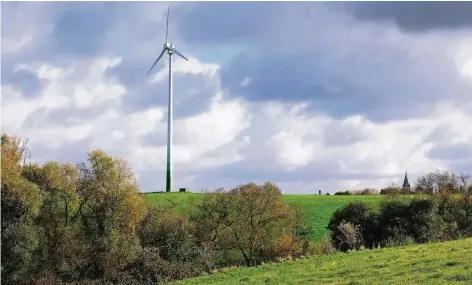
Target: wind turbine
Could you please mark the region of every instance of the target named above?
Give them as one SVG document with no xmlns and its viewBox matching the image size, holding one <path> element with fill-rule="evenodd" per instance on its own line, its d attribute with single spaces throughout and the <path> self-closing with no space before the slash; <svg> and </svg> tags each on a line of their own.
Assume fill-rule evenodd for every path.
<svg viewBox="0 0 472 285">
<path fill-rule="evenodd" d="M 166 192 L 171 192 L 172 188 L 172 120 L 173 92 L 172 69 L 172 58 L 174 53 L 187 61 L 189 60 L 173 46 L 174 45 L 168 41 L 168 35 L 169 13 L 169 7 L 167 13 L 166 35 L 166 39 L 162 51 L 153 64 L 150 69 L 148 73 L 149 74 L 158 61 L 162 58 L 165 52 L 167 51 L 169 58 L 169 86 L 168 109 L 168 121 L 167 144 L 167 159 L 166 182 Z"/>
</svg>

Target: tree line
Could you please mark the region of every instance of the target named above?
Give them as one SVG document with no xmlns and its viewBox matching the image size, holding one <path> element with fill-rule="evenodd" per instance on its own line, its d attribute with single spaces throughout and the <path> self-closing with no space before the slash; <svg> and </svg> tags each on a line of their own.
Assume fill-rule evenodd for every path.
<svg viewBox="0 0 472 285">
<path fill-rule="evenodd" d="M 2 221 L 1 276 L 3 284 L 152 284 L 195 276 L 223 267 L 255 265 L 274 260 L 307 254 L 309 230 L 302 207 L 293 210 L 283 202 L 280 189 L 270 182 L 260 185 L 249 183 L 227 190 L 221 189 L 204 194 L 203 201 L 190 205 L 188 213 L 176 210 L 172 205 L 163 207 L 149 208 L 140 191 L 135 177 L 128 163 L 120 157 L 113 157 L 98 149 L 88 153 L 87 160 L 76 165 L 52 161 L 42 164 L 28 162 L 29 151 L 25 140 L 3 134 L 1 138 L 1 217 Z"/>
<path fill-rule="evenodd" d="M 469 191 L 471 184 L 471 175 L 467 173 L 461 173 L 457 174 L 444 170 L 437 169 L 436 171 L 428 173 L 419 177 L 414 185 L 411 189 L 402 187 L 397 184 L 393 183 L 379 191 L 373 188 L 367 188 L 360 190 L 352 190 L 338 191 L 333 195 L 374 195 L 378 194 L 383 195 L 406 194 L 430 194 L 445 192 L 459 194 Z"/>
<path fill-rule="evenodd" d="M 367 248 L 386 247 L 429 242 L 453 240 L 463 238 L 472 237 L 472 181 L 470 175 L 463 174 L 457 175 L 443 171 L 436 171 L 419 178 L 419 181 L 435 181 L 436 191 L 421 192 L 413 196 L 404 195 L 400 192 L 389 192 L 382 201 L 379 209 L 374 209 L 370 204 L 360 201 L 354 201 L 335 211 L 328 225 L 333 245 L 337 250 L 346 251 Z M 454 177 L 459 177 L 457 184 L 453 184 Z M 443 183 L 437 183 L 437 181 L 448 181 Z"/>
</svg>

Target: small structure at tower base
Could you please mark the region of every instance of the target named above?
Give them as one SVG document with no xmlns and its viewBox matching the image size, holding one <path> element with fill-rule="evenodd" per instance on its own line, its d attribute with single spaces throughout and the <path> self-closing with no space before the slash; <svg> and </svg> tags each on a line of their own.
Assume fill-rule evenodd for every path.
<svg viewBox="0 0 472 285">
<path fill-rule="evenodd" d="M 187 188 L 181 188 L 180 187 L 179 192 L 189 192 L 189 189 Z"/>
</svg>

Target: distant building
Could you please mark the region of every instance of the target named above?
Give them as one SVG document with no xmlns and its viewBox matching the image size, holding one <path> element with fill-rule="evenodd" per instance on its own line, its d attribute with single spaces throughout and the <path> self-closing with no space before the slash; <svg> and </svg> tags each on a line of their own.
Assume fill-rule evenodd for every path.
<svg viewBox="0 0 472 285">
<path fill-rule="evenodd" d="M 411 191 L 410 185 L 408 179 L 407 172 L 406 172 L 404 177 L 404 181 L 402 187 L 403 192 L 406 193 L 410 193 Z"/>
</svg>

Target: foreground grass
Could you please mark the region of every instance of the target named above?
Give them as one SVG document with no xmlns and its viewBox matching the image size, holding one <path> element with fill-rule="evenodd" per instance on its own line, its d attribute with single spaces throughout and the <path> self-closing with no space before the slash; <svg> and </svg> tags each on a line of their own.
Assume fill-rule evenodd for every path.
<svg viewBox="0 0 472 285">
<path fill-rule="evenodd" d="M 310 239 L 315 241 L 320 239 L 324 235 L 328 233 L 327 226 L 332 215 L 335 210 L 342 207 L 350 201 L 363 201 L 371 204 L 375 207 L 380 205 L 381 195 L 351 195 L 347 196 L 321 195 L 282 195 L 285 202 L 292 207 L 303 207 L 308 210 L 309 222 L 312 228 L 310 235 Z M 200 202 L 203 196 L 199 193 L 151 193 L 143 195 L 151 207 L 170 205 L 171 201 L 176 204 L 176 206 L 179 211 L 188 211 L 191 207 L 192 202 Z"/>
<path fill-rule="evenodd" d="M 339 253 L 334 255 L 313 257 L 305 259 L 263 265 L 258 267 L 235 269 L 211 275 L 183 280 L 172 284 L 268 284 L 329 284 L 333 285 L 376 284 L 406 285 L 411 284 L 472 284 L 472 239 L 454 241 L 375 250 L 367 250 L 345 254 Z"/>
</svg>

